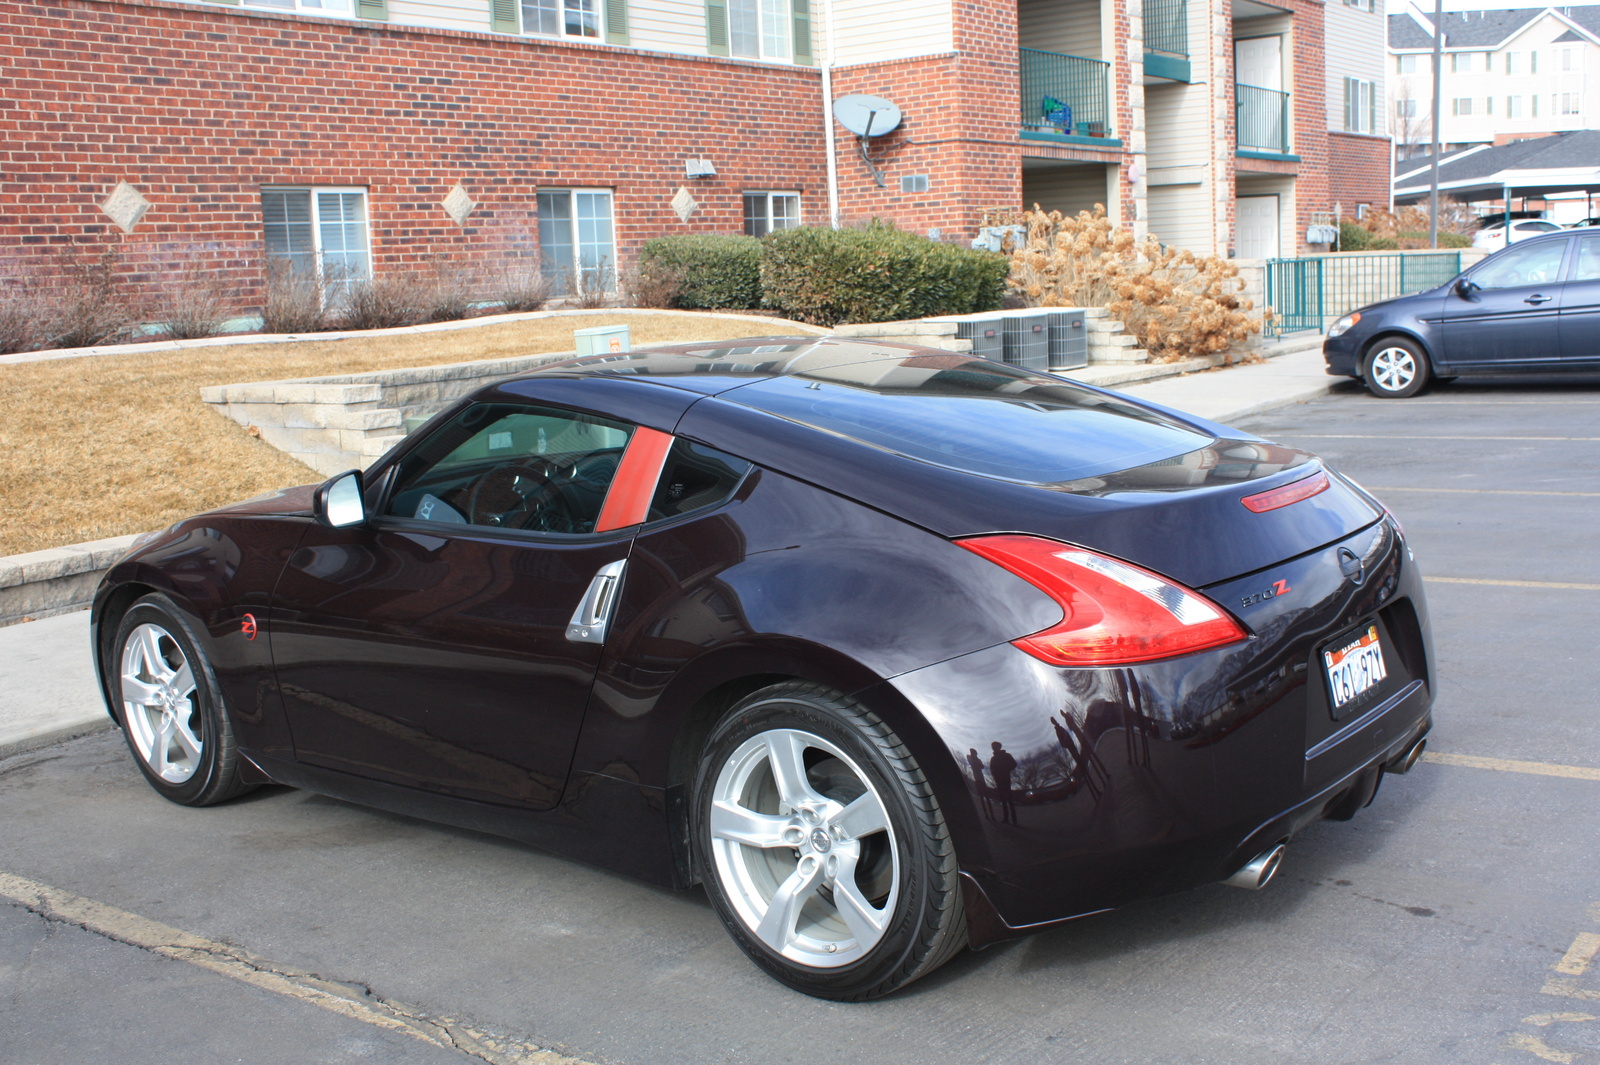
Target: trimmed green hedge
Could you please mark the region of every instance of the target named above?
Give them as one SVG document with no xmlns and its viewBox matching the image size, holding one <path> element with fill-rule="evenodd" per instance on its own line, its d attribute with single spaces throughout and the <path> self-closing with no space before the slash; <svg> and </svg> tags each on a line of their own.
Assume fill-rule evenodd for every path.
<svg viewBox="0 0 1600 1065">
<path fill-rule="evenodd" d="M 760 268 L 764 305 L 794 319 L 825 326 L 849 323 L 892 321 L 999 309 L 1010 259 L 1002 254 L 970 250 L 931 240 L 876 220 L 863 228 L 839 229 L 805 227 L 776 231 L 762 239 L 765 252 Z"/>
<path fill-rule="evenodd" d="M 761 264 L 763 247 L 757 238 L 737 234 L 693 233 L 654 238 L 643 245 L 640 254 L 641 268 L 663 268 L 680 279 L 675 302 L 677 306 L 690 309 L 752 309 L 762 306 Z"/>
</svg>

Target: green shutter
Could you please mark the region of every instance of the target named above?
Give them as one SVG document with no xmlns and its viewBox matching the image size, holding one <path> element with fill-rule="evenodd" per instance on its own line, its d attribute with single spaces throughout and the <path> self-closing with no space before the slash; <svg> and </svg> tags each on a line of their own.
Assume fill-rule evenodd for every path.
<svg viewBox="0 0 1600 1065">
<path fill-rule="evenodd" d="M 706 0 L 706 29 L 708 54 L 715 56 L 729 56 L 729 34 L 727 0 Z"/>
<path fill-rule="evenodd" d="M 387 6 L 387 0 L 356 0 L 356 14 L 359 18 L 382 21 L 387 21 L 389 17 Z"/>
<path fill-rule="evenodd" d="M 490 5 L 491 27 L 494 32 L 513 34 L 520 34 L 519 5 L 518 0 L 491 0 Z"/>
<path fill-rule="evenodd" d="M 626 0 L 605 0 L 605 40 L 607 44 L 624 45 L 629 44 L 628 9 Z"/>
<path fill-rule="evenodd" d="M 809 0 L 792 0 L 794 53 L 794 60 L 796 64 L 810 65 L 814 63 L 813 55 L 812 26 Z"/>
</svg>

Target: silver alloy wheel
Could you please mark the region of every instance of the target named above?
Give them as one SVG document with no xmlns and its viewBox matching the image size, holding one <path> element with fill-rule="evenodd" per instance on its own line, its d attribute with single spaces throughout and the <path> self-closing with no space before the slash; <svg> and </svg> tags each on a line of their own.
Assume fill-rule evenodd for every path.
<svg viewBox="0 0 1600 1065">
<path fill-rule="evenodd" d="M 713 788 L 709 825 L 716 876 L 738 916 L 756 937 L 787 960 L 816 968 L 835 968 L 861 959 L 882 939 L 894 913 L 900 890 L 900 854 L 884 802 L 860 767 L 837 746 L 814 734 L 794 729 L 774 729 L 757 734 L 739 746 L 721 767 Z"/>
<path fill-rule="evenodd" d="M 1418 367 L 1414 354 L 1406 348 L 1394 345 L 1379 349 L 1371 359 L 1370 372 L 1379 387 L 1388 392 L 1398 392 L 1410 385 L 1417 375 Z"/>
<path fill-rule="evenodd" d="M 193 669 L 173 635 L 158 625 L 145 623 L 130 632 L 121 652 L 120 676 L 124 720 L 136 751 L 153 773 L 168 783 L 179 784 L 189 781 L 199 764 L 203 744 L 199 736 L 200 712 Z"/>
</svg>

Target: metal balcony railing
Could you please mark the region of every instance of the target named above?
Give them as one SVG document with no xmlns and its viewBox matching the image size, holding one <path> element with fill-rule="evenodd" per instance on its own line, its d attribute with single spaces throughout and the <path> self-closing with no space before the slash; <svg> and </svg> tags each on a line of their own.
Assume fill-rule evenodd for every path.
<svg viewBox="0 0 1600 1065">
<path fill-rule="evenodd" d="M 1286 154 L 1290 152 L 1289 128 L 1290 110 L 1288 93 L 1244 84 L 1236 84 L 1236 143 L 1238 149 L 1273 152 Z"/>
<path fill-rule="evenodd" d="M 1144 49 L 1148 52 L 1156 52 L 1188 58 L 1189 50 L 1187 10 L 1189 0 L 1143 0 Z"/>
<path fill-rule="evenodd" d="M 1084 136 L 1111 136 L 1108 84 L 1108 62 L 1024 48 L 1020 49 L 1021 125 L 1023 130 L 1056 132 Z"/>
</svg>

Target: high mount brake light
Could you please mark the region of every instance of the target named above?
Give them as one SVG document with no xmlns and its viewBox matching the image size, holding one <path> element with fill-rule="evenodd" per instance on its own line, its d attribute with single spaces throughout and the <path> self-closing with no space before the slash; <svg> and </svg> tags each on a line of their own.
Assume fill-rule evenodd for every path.
<svg viewBox="0 0 1600 1065">
<path fill-rule="evenodd" d="M 955 542 L 1013 573 L 1053 598 L 1063 610 L 1061 622 L 1012 643 L 1045 662 L 1061 666 L 1100 667 L 1158 660 L 1230 644 L 1247 638 L 1247 633 L 1231 616 L 1201 595 L 1136 566 L 1069 544 L 1033 536 L 1008 534 L 976 537 Z"/>
<path fill-rule="evenodd" d="M 1262 513 L 1290 505 L 1316 495 L 1328 489 L 1331 483 L 1326 471 L 1319 472 L 1275 489 L 1242 498 L 1241 503 L 1252 512 Z"/>
</svg>

